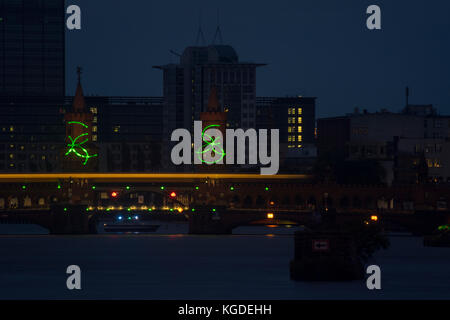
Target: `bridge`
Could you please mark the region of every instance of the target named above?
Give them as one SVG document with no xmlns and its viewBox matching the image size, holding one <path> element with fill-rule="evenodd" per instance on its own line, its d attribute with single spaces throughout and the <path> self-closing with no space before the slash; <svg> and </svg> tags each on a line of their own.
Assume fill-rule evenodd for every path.
<svg viewBox="0 0 450 320">
<path fill-rule="evenodd" d="M 92 227 L 95 222 L 121 212 L 137 213 L 145 219 L 165 218 L 189 220 L 190 232 L 195 233 L 230 233 L 236 226 L 248 224 L 307 224 L 312 221 L 314 213 L 335 210 L 341 219 L 367 217 L 376 214 L 382 222 L 391 226 L 402 226 L 412 230 L 433 220 L 433 226 L 450 222 L 447 207 L 450 195 L 449 186 L 423 185 L 393 186 L 342 186 L 331 184 L 312 184 L 312 177 L 307 175 L 286 175 L 262 176 L 258 174 L 220 173 L 198 173 L 76 173 L 0 174 L 0 222 L 29 221 L 45 226 L 53 233 L 85 233 L 94 232 Z M 420 212 L 435 213 L 421 216 Z"/>
</svg>

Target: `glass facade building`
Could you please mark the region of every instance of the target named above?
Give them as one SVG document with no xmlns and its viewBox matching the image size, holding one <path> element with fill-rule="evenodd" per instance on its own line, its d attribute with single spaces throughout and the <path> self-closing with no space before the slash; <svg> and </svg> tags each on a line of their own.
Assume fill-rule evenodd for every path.
<svg viewBox="0 0 450 320">
<path fill-rule="evenodd" d="M 0 95 L 5 96 L 64 96 L 65 92 L 65 7 L 64 0 L 0 0 Z"/>
</svg>

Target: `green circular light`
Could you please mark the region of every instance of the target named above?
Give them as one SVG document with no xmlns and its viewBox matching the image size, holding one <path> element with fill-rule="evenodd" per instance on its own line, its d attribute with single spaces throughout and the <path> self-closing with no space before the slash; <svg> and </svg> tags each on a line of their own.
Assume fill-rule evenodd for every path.
<svg viewBox="0 0 450 320">
<path fill-rule="evenodd" d="M 204 128 L 202 132 L 202 141 L 203 143 L 201 147 L 196 151 L 194 152 L 198 154 L 198 158 L 204 163 L 209 164 L 215 164 L 219 162 L 224 158 L 225 154 L 224 149 L 220 146 L 221 144 L 222 143 L 217 140 L 220 138 L 216 137 L 212 138 L 212 137 L 205 133 L 209 128 L 214 127 L 219 127 L 221 126 L 216 124 L 214 125 L 210 125 Z M 203 160 L 203 154 L 207 153 L 208 152 L 221 155 L 219 159 L 215 161 L 210 161 L 210 162 Z M 207 139 L 204 139 L 206 135 Z"/>
<path fill-rule="evenodd" d="M 67 144 L 68 149 L 69 148 L 65 155 L 66 156 L 67 156 L 72 153 L 73 153 L 78 157 L 84 160 L 82 165 L 86 165 L 89 159 L 94 157 L 98 157 L 98 154 L 96 154 L 90 155 L 88 151 L 83 145 L 87 143 L 89 140 L 89 138 L 84 138 L 86 139 L 78 143 L 78 140 L 84 137 L 88 137 L 89 135 L 88 133 L 84 133 L 75 138 L 75 139 L 70 136 L 67 136 L 71 143 Z M 80 125 L 86 129 L 90 128 L 85 124 L 84 123 L 76 121 L 69 121 L 68 124 L 71 125 Z"/>
</svg>

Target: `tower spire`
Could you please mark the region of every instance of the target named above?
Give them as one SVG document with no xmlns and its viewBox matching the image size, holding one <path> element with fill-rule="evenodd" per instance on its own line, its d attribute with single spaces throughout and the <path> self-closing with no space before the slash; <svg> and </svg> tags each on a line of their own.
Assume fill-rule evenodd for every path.
<svg viewBox="0 0 450 320">
<path fill-rule="evenodd" d="M 223 44 L 222 31 L 221 33 L 220 22 L 219 8 L 217 11 L 217 26 L 214 37 L 212 44 L 215 44 L 217 38 L 219 38 L 220 42 L 220 44 Z"/>
<path fill-rule="evenodd" d="M 199 27 L 196 40 L 196 47 L 197 45 L 198 47 L 200 40 L 202 45 L 205 45 L 206 41 L 205 40 L 204 34 L 202 28 L 202 21 L 201 12 L 200 10 L 199 17 Z"/>
<path fill-rule="evenodd" d="M 78 66 L 77 68 L 77 72 L 78 82 L 75 95 L 73 101 L 72 108 L 74 112 L 84 112 L 86 107 L 83 90 L 82 88 L 81 81 L 82 68 Z"/>
<path fill-rule="evenodd" d="M 78 82 L 80 85 L 81 81 L 82 67 L 78 66 L 77 65 L 77 70 Z"/>
</svg>

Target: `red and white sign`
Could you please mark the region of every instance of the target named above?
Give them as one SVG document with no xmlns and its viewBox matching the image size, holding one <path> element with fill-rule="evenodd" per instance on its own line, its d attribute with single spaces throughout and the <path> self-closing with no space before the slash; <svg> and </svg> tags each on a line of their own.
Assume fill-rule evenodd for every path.
<svg viewBox="0 0 450 320">
<path fill-rule="evenodd" d="M 330 249 L 330 245 L 329 240 L 325 240 L 321 239 L 323 240 L 312 240 L 312 250 L 314 251 L 318 251 L 322 252 L 325 251 L 329 251 Z"/>
</svg>

